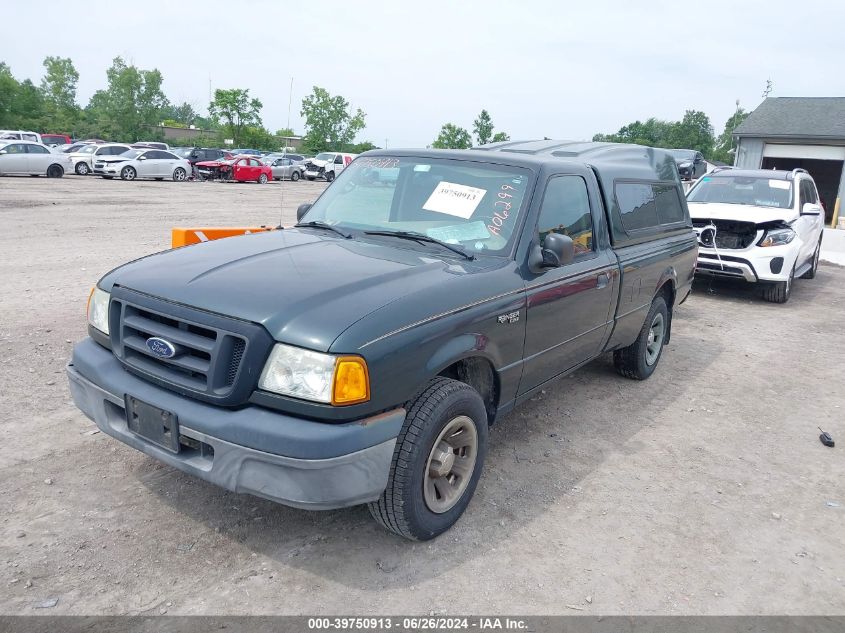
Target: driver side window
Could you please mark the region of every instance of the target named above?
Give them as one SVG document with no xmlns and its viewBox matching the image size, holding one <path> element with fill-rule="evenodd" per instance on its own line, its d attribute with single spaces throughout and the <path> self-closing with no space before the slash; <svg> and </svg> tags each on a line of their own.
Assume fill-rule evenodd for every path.
<svg viewBox="0 0 845 633">
<path fill-rule="evenodd" d="M 540 244 L 550 232 L 566 235 L 573 240 L 576 260 L 590 255 L 594 249 L 593 228 L 586 182 L 579 176 L 570 175 L 553 177 L 547 185 L 540 212 L 538 224 Z"/>
</svg>

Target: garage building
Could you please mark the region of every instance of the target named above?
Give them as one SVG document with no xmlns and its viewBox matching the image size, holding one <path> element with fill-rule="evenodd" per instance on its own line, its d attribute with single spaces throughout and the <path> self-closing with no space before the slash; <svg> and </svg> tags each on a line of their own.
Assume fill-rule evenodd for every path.
<svg viewBox="0 0 845 633">
<path fill-rule="evenodd" d="M 825 210 L 827 222 L 834 223 L 841 212 L 840 207 L 845 188 L 845 97 L 771 97 L 764 100 L 733 133 L 736 143 L 735 166 L 742 168 L 791 170 L 797 168 L 806 169 L 814 178 Z"/>
</svg>

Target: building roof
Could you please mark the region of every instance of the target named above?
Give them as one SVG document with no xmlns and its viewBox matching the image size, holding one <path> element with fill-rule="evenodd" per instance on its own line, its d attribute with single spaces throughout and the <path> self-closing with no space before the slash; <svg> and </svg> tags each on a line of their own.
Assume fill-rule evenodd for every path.
<svg viewBox="0 0 845 633">
<path fill-rule="evenodd" d="M 774 137 L 807 138 L 845 140 L 845 97 L 768 97 L 733 132 L 734 136 L 747 137 Z"/>
</svg>

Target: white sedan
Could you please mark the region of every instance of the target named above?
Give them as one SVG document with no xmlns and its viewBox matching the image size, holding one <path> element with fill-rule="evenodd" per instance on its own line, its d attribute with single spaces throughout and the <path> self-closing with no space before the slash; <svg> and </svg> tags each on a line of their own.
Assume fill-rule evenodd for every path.
<svg viewBox="0 0 845 633">
<path fill-rule="evenodd" d="M 73 163 L 67 155 L 52 152 L 45 145 L 36 142 L 16 140 L 0 141 L 0 175 L 17 174 L 36 176 L 41 175 L 56 178 L 62 177 L 64 173 L 73 169 Z"/>
<path fill-rule="evenodd" d="M 119 155 L 98 157 L 94 165 L 94 173 L 108 179 L 118 176 L 124 180 L 134 180 L 138 178 L 149 178 L 157 180 L 171 179 L 175 181 L 185 181 L 191 173 L 191 165 L 189 161 L 181 158 L 168 151 L 153 149 L 131 149 Z"/>
</svg>

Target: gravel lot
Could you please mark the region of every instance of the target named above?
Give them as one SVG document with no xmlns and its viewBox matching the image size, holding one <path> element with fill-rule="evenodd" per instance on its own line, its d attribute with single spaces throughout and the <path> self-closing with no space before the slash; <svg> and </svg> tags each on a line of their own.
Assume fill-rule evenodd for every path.
<svg viewBox="0 0 845 633">
<path fill-rule="evenodd" d="M 127 260 L 169 247 L 169 227 L 184 225 L 276 224 L 293 222 L 295 206 L 321 192 L 321 183 L 251 184 L 128 182 L 72 177 L 55 180 L 0 177 L 0 263 L 2 311 L 0 318 L 0 481 L 3 491 L 0 524 L 0 614 L 119 614 L 506 613 L 515 614 L 845 614 L 845 433 L 840 394 L 845 378 L 837 328 L 845 319 L 845 269 L 823 264 L 815 281 L 798 280 L 788 305 L 766 304 L 743 286 L 703 283 L 677 312 L 672 341 L 655 376 L 642 384 L 618 378 L 606 356 L 558 383 L 494 426 L 485 474 L 467 513 L 455 528 L 432 543 L 412 544 L 379 529 L 364 508 L 322 513 L 300 511 L 224 491 L 164 466 L 104 435 L 72 406 L 63 370 L 73 343 L 85 335 L 84 307 L 89 288 L 106 270 Z M 836 438 L 837 448 L 824 448 L 818 440 L 819 424 Z M 56 607 L 34 611 L 35 605 L 56 598 Z"/>
</svg>

